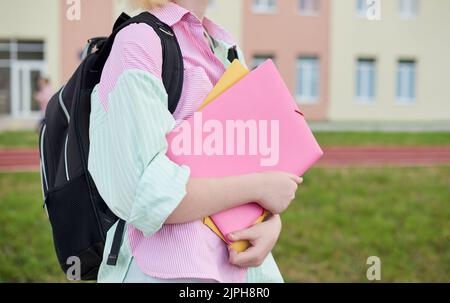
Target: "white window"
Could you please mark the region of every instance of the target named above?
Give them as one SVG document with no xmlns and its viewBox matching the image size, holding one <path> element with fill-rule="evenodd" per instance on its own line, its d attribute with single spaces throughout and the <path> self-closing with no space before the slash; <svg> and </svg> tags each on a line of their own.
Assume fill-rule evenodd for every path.
<svg viewBox="0 0 450 303">
<path fill-rule="evenodd" d="M 272 13 L 276 11 L 276 9 L 277 5 L 276 0 L 253 0 L 252 8 L 253 12 L 258 13 Z"/>
<path fill-rule="evenodd" d="M 381 2 L 383 0 L 356 0 L 356 13 L 359 18 L 362 18 L 366 19 L 370 21 L 377 21 L 381 20 L 382 9 Z"/>
<path fill-rule="evenodd" d="M 298 8 L 301 15 L 310 15 L 315 16 L 319 14 L 320 8 L 320 0 L 298 0 Z"/>
<path fill-rule="evenodd" d="M 399 0 L 399 8 L 400 16 L 404 18 L 413 18 L 417 16 L 418 12 L 418 4 L 419 6 L 418 0 Z"/>
<path fill-rule="evenodd" d="M 316 102 L 319 96 L 319 59 L 316 57 L 300 57 L 297 62 L 296 93 L 298 101 L 306 103 Z"/>
<path fill-rule="evenodd" d="M 39 76 L 45 73 L 46 68 L 44 58 L 44 45 L 43 41 L 27 41 L 5 40 L 0 40 L 0 115 L 6 114 L 15 117 L 30 117 L 37 116 L 39 111 L 39 104 L 34 98 L 34 93 L 38 90 L 37 83 Z"/>
<path fill-rule="evenodd" d="M 11 66 L 10 62 L 11 56 L 10 45 L 9 41 L 0 41 L 0 115 L 11 114 Z"/>
<path fill-rule="evenodd" d="M 375 98 L 376 76 L 376 66 L 375 68 L 376 61 L 373 59 L 358 59 L 357 63 L 356 78 L 356 98 L 358 101 L 369 102 L 373 101 Z"/>
<path fill-rule="evenodd" d="M 410 103 L 414 101 L 416 97 L 416 64 L 414 60 L 401 60 L 398 62 L 397 73 L 397 90 L 396 94 L 397 96 L 397 100 L 402 103 Z"/>
<path fill-rule="evenodd" d="M 252 61 L 251 68 L 254 69 L 256 68 L 267 60 L 270 59 L 274 60 L 274 56 L 270 55 L 254 55 Z"/>
<path fill-rule="evenodd" d="M 367 0 L 357 0 L 356 3 L 356 7 L 357 15 L 361 17 L 365 17 L 367 16 L 368 6 Z"/>
</svg>

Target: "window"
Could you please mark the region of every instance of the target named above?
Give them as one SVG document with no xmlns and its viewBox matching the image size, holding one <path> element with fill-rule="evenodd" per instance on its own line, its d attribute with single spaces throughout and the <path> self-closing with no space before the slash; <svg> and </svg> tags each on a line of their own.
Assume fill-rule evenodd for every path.
<svg viewBox="0 0 450 303">
<path fill-rule="evenodd" d="M 362 17 L 366 17 L 367 16 L 368 6 L 367 0 L 357 0 L 357 6 L 356 8 L 358 16 Z"/>
<path fill-rule="evenodd" d="M 44 60 L 44 45 L 42 41 L 38 41 L 28 40 L 18 41 L 0 40 L 0 60 L 36 60 Z"/>
<path fill-rule="evenodd" d="M 2 67 L 0 63 L 0 115 L 9 114 L 11 110 L 11 94 L 10 89 L 11 85 L 10 76 L 10 68 L 5 66 Z"/>
<path fill-rule="evenodd" d="M 297 64 L 296 91 L 297 99 L 301 102 L 313 102 L 317 101 L 319 93 L 319 59 L 316 57 L 299 57 Z"/>
<path fill-rule="evenodd" d="M 356 96 L 357 100 L 362 101 L 372 101 L 375 99 L 376 75 L 375 67 L 376 61 L 373 59 L 358 59 L 357 65 L 356 78 Z"/>
<path fill-rule="evenodd" d="M 274 56 L 272 55 L 255 55 L 252 60 L 251 68 L 254 69 L 256 68 L 267 60 L 270 59 L 274 60 Z"/>
<path fill-rule="evenodd" d="M 9 60 L 10 58 L 10 46 L 9 41 L 0 40 L 0 60 Z"/>
<path fill-rule="evenodd" d="M 418 12 L 418 0 L 399 0 L 399 6 L 400 16 L 404 18 L 412 18 L 416 16 Z"/>
<path fill-rule="evenodd" d="M 356 11 L 357 17 L 366 19 L 370 21 L 380 21 L 381 19 L 381 15 L 382 11 L 381 2 L 383 0 L 356 0 Z"/>
<path fill-rule="evenodd" d="M 39 106 L 33 96 L 37 89 L 37 78 L 45 72 L 44 49 L 44 42 L 31 40 L 0 40 L 0 115 L 4 114 L 16 117 L 26 117 L 38 112 Z"/>
<path fill-rule="evenodd" d="M 44 58 L 44 52 L 43 43 L 39 41 L 20 41 L 17 43 L 17 47 L 18 53 L 17 58 L 20 60 L 43 60 Z"/>
<path fill-rule="evenodd" d="M 298 8 L 301 15 L 310 15 L 314 16 L 319 14 L 320 8 L 320 0 L 298 0 Z"/>
<path fill-rule="evenodd" d="M 253 12 L 260 13 L 271 13 L 275 12 L 277 4 L 276 5 L 276 0 L 253 0 L 252 8 Z"/>
<path fill-rule="evenodd" d="M 396 94 L 398 102 L 406 103 L 410 103 L 414 101 L 416 96 L 416 62 L 413 60 L 399 60 L 397 68 L 397 86 L 396 84 L 397 90 Z"/>
</svg>

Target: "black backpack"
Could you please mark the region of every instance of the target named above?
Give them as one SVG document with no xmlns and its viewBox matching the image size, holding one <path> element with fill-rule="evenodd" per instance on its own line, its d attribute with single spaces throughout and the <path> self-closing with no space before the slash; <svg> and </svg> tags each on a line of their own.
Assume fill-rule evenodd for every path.
<svg viewBox="0 0 450 303">
<path fill-rule="evenodd" d="M 180 48 L 172 29 L 149 13 L 143 13 L 133 18 L 122 14 L 116 22 L 112 34 L 107 38 L 95 38 L 90 40 L 85 50 L 86 57 L 66 85 L 51 98 L 46 111 L 45 118 L 40 134 L 40 150 L 42 183 L 45 203 L 51 224 L 56 252 L 61 267 L 65 273 L 72 264 L 67 264 L 70 257 L 78 257 L 81 265 L 81 279 L 86 280 L 96 279 L 99 267 L 102 261 L 106 232 L 118 219 L 109 209 L 99 194 L 87 168 L 89 147 L 89 121 L 91 105 L 90 101 L 92 90 L 100 81 L 102 71 L 112 48 L 115 36 L 121 30 L 132 23 L 144 23 L 152 27 L 161 39 L 163 54 L 162 78 L 169 97 L 169 110 L 173 113 L 176 109 L 183 85 L 183 62 Z M 112 254 L 117 256 L 118 250 Z M 111 259 L 110 264 L 116 264 Z"/>
<path fill-rule="evenodd" d="M 182 91 L 184 66 L 180 47 L 172 29 L 147 11 L 133 18 L 123 13 L 117 20 L 110 36 L 94 38 L 89 41 L 84 53 L 85 57 L 69 81 L 53 96 L 48 104 L 43 125 L 40 131 L 39 139 L 41 166 L 42 187 L 44 198 L 44 206 L 48 213 L 52 228 L 55 249 L 62 270 L 66 273 L 73 264 L 73 257 L 79 257 L 81 280 L 95 280 L 102 260 L 107 231 L 119 220 L 118 226 L 115 233 L 107 264 L 115 266 L 122 239 L 125 222 L 113 214 L 100 195 L 88 170 L 90 101 L 92 90 L 99 83 L 103 68 L 111 51 L 115 37 L 119 31 L 131 24 L 144 23 L 152 27 L 161 39 L 163 54 L 162 79 L 168 95 L 168 108 L 171 113 L 175 111 Z M 237 52 L 235 47 L 229 50 L 228 57 L 230 61 L 237 58 Z"/>
</svg>

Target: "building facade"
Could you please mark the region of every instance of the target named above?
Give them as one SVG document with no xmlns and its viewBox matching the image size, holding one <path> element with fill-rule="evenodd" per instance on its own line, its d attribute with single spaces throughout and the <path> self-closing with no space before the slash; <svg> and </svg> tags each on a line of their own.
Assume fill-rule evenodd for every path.
<svg viewBox="0 0 450 303">
<path fill-rule="evenodd" d="M 31 1 L 23 0 L 15 1 L 0 1 L 0 104 L 0 115 L 17 118 L 34 116 L 39 107 L 31 95 L 36 88 L 35 79 L 41 73 L 49 74 L 52 79 L 60 79 L 60 25 L 58 5 L 54 5 L 56 1 L 48 0 Z M 45 12 L 45 18 L 43 18 L 42 12 Z"/>
<path fill-rule="evenodd" d="M 327 116 L 329 93 L 329 83 L 330 25 L 330 1 L 326 0 L 318 1 L 301 1 L 293 0 L 265 1 L 243 0 L 243 23 L 242 40 L 247 62 L 253 67 L 257 66 L 260 62 L 267 58 L 272 58 L 276 64 L 288 87 L 301 105 L 302 110 L 309 119 L 316 120 L 325 120 Z"/>
<path fill-rule="evenodd" d="M 429 121 L 450 120 L 450 90 L 446 88 L 450 80 L 450 0 L 389 0 L 380 1 L 380 7 L 364 7 L 364 1 L 352 0 L 332 1 L 331 14 L 331 64 L 330 105 L 327 119 L 334 121 Z"/>
<path fill-rule="evenodd" d="M 89 37 L 109 34 L 113 19 L 113 3 L 109 0 L 81 1 L 77 5 L 77 1 L 43 0 L 17 0 L 13 1 L 0 1 L 0 119 L 9 119 L 14 122 L 27 121 L 34 121 L 39 118 L 39 106 L 32 96 L 37 89 L 37 80 L 40 75 L 47 77 L 55 90 L 69 78 L 80 61 L 81 53 L 86 42 Z"/>
<path fill-rule="evenodd" d="M 253 68 L 268 58 L 272 58 L 278 67 L 282 76 L 309 120 L 334 121 L 450 121 L 450 91 L 446 86 L 450 77 L 450 0 L 275 0 L 211 0 L 207 15 L 228 30 L 242 46 L 247 64 Z M 15 121 L 37 119 L 39 106 L 32 96 L 37 89 L 36 78 L 41 74 L 48 76 L 55 90 L 70 77 L 79 62 L 84 45 L 89 37 L 108 35 L 115 19 L 123 10 L 131 14 L 137 13 L 127 5 L 127 0 L 17 0 L 13 1 L 0 1 L 0 120 L 9 119 Z"/>
<path fill-rule="evenodd" d="M 133 15 L 139 12 L 130 7 L 127 0 L 28 0 L 17 0 L 13 1 L 0 1 L 0 122 L 5 121 L 12 122 L 12 126 L 21 127 L 21 122 L 25 122 L 25 127 L 34 126 L 34 121 L 40 117 L 39 106 L 32 96 L 37 89 L 37 79 L 41 74 L 49 78 L 52 86 L 56 90 L 68 80 L 80 62 L 82 51 L 88 39 L 92 37 L 109 35 L 114 21 L 123 11 Z M 221 23 L 229 24 L 227 28 L 239 41 L 242 17 L 240 1 L 211 1 L 209 13 L 211 18 Z M 229 16 L 233 16 L 234 20 L 228 20 Z"/>
</svg>

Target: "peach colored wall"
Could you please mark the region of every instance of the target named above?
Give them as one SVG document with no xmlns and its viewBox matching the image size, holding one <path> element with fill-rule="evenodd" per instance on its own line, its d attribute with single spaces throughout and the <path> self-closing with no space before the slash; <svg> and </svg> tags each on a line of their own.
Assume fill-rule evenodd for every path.
<svg viewBox="0 0 450 303">
<path fill-rule="evenodd" d="M 60 56 L 61 64 L 61 81 L 65 83 L 75 70 L 80 62 L 80 53 L 89 38 L 97 36 L 104 36 L 110 34 L 113 22 L 113 1 L 109 0 L 81 0 L 80 20 L 69 21 L 66 17 L 66 13 L 69 5 L 65 4 L 61 5 L 60 9 L 61 27 L 61 52 Z"/>
<path fill-rule="evenodd" d="M 295 92 L 295 82 L 297 58 L 302 55 L 311 55 L 318 56 L 320 60 L 320 83 L 319 89 L 320 93 L 319 100 L 312 104 L 300 104 L 300 107 L 309 120 L 323 120 L 327 119 L 329 79 L 329 48 L 330 4 L 329 0 L 320 0 L 320 12 L 318 16 L 303 16 L 299 14 L 297 7 L 297 0 L 277 0 L 278 10 L 271 14 L 257 14 L 252 11 L 252 0 L 243 0 L 243 47 L 248 65 L 251 64 L 253 56 L 259 54 L 264 55 L 273 53 L 277 65 L 286 83 L 293 93 Z"/>
</svg>

